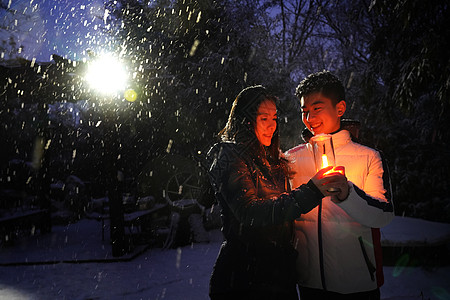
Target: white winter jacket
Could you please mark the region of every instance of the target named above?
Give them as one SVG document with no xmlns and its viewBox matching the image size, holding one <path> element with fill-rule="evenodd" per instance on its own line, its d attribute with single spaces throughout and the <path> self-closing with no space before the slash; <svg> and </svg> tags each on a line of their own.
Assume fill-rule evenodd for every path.
<svg viewBox="0 0 450 300">
<path fill-rule="evenodd" d="M 393 219 L 394 215 L 390 184 L 387 172 L 384 172 L 383 165 L 379 152 L 351 141 L 349 131 L 342 130 L 332 136 L 336 159 L 336 165 L 345 166 L 345 174 L 350 184 L 349 198 L 338 204 L 333 203 L 328 196 L 322 199 L 322 204 L 308 213 L 303 215 L 295 221 L 295 247 L 299 253 L 297 261 L 297 266 L 300 276 L 298 281 L 300 286 L 326 290 L 345 294 L 372 290 L 382 285 L 383 281 L 379 228 L 385 226 Z M 316 173 L 311 144 L 302 144 L 286 152 L 286 158 L 290 161 L 290 165 L 296 173 L 291 181 L 291 187 L 294 188 L 306 182 Z"/>
</svg>

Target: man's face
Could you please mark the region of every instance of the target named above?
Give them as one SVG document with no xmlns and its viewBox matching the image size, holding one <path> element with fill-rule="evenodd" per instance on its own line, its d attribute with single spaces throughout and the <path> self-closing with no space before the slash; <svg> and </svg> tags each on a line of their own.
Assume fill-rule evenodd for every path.
<svg viewBox="0 0 450 300">
<path fill-rule="evenodd" d="M 331 99 L 326 97 L 321 92 L 317 92 L 304 96 L 300 99 L 302 111 L 302 120 L 306 127 L 315 135 L 324 133 L 327 134 L 337 131 L 340 127 L 340 119 L 346 109 L 346 105 L 344 99 L 334 106 Z"/>
</svg>

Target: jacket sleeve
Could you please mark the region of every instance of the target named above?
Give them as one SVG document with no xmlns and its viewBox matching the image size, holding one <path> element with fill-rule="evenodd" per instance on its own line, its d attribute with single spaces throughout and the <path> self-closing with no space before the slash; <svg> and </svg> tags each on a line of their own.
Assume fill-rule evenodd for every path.
<svg viewBox="0 0 450 300">
<path fill-rule="evenodd" d="M 365 182 L 364 190 L 350 182 L 349 197 L 338 205 L 359 223 L 366 226 L 374 228 L 379 228 L 385 226 L 390 223 L 394 216 L 394 209 L 393 205 L 389 169 L 382 159 L 379 152 L 374 151 L 374 155 L 372 155 L 369 161 L 368 172 Z"/>
<path fill-rule="evenodd" d="M 243 225 L 250 226 L 264 226 L 274 224 L 280 224 L 286 221 L 291 221 L 300 216 L 300 214 L 308 212 L 318 205 L 323 196 L 316 186 L 310 182 L 301 186 L 294 190 L 277 195 L 269 199 L 265 199 L 258 197 L 257 188 L 252 178 L 251 170 L 245 160 L 232 148 L 228 147 L 222 149 L 214 161 L 210 170 L 210 177 L 213 184 L 234 215 Z"/>
</svg>

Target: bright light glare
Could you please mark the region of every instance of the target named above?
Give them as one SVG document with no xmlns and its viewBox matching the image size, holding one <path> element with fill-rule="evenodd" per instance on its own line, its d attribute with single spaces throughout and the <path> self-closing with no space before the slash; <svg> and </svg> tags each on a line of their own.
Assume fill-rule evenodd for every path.
<svg viewBox="0 0 450 300">
<path fill-rule="evenodd" d="M 124 90 L 127 84 L 127 75 L 125 67 L 120 61 L 119 59 L 110 54 L 102 54 L 97 58 L 93 61 L 89 63 L 88 70 L 85 78 L 91 87 L 101 94 L 107 94 L 111 95 Z"/>
</svg>

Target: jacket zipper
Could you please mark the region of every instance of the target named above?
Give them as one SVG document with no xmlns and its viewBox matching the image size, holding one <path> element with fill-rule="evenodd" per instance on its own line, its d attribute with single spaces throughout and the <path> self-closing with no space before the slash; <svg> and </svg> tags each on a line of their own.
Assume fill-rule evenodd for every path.
<svg viewBox="0 0 450 300">
<path fill-rule="evenodd" d="M 322 199 L 321 201 L 318 208 L 318 238 L 319 254 L 320 272 L 323 290 L 327 290 L 326 286 L 324 268 L 323 246 L 322 237 Z"/>
<path fill-rule="evenodd" d="M 375 281 L 375 277 L 374 274 L 376 271 L 376 269 L 371 262 L 367 254 L 367 252 L 365 248 L 363 240 L 361 236 L 358 237 L 358 238 L 363 255 L 372 281 Z"/>
</svg>

